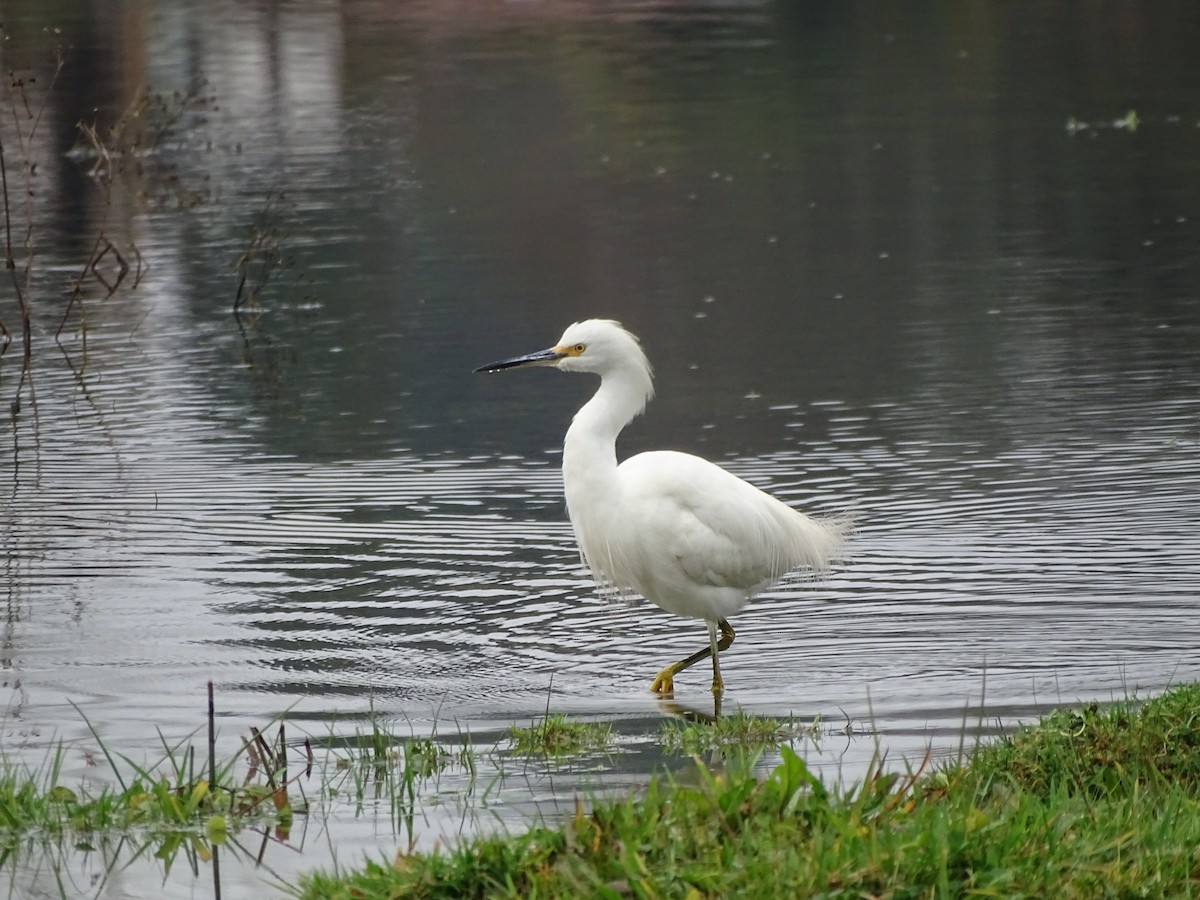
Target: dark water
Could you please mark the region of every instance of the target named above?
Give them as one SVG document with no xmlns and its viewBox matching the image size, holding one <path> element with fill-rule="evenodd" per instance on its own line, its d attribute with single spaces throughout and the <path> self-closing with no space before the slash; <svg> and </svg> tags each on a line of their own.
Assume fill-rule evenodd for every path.
<svg viewBox="0 0 1200 900">
<path fill-rule="evenodd" d="M 38 79 L 4 98 L 6 109 L 45 106 L 26 147 L 38 163 L 28 206 L 15 124 L 3 133 L 14 229 L 34 224 L 32 377 L 20 385 L 20 314 L 6 280 L 0 314 L 17 341 L 0 358 L 0 394 L 22 401 L 2 440 L 4 754 L 37 763 L 54 740 L 95 748 L 80 709 L 109 745 L 136 758 L 203 725 L 204 682 L 215 680 L 225 749 L 281 712 L 314 736 L 345 733 L 373 710 L 405 733 L 470 735 L 485 745 L 547 709 L 617 722 L 623 749 L 598 772 L 521 773 L 480 803 L 458 801 L 467 776 L 450 772 L 410 825 L 418 846 L 572 807 L 575 787 L 637 784 L 658 762 L 649 739 L 667 711 L 646 690 L 657 669 L 702 644 L 703 628 L 644 606 L 631 610 L 599 600 L 573 549 L 557 468 L 561 434 L 593 383 L 544 371 L 472 377 L 476 364 L 549 345 L 572 320 L 614 316 L 640 335 L 656 367 L 659 397 L 624 436 L 621 453 L 668 446 L 704 454 L 811 513 L 857 506 L 865 519 L 847 564 L 821 583 L 780 588 L 745 611 L 726 662 L 727 706 L 874 731 L 892 760 L 956 752 L 966 732 L 1030 718 L 1054 704 L 1148 693 L 1200 677 L 1200 64 L 1200 11 L 1191 4 L 928 3 L 912 9 L 863 3 L 208 4 L 128 2 L 96 14 L 17 3 L 5 11 L 4 67 Z M 298 853 L 275 844 L 264 862 L 281 877 L 401 844 L 388 819 L 332 804 Z M 90 270 L 83 276 L 85 323 L 74 308 L 59 346 L 52 338 L 98 233 L 149 268 L 110 295 Z M 152 99 L 113 134 L 109 195 L 87 150 L 70 152 L 78 121 L 115 124 L 140 90 Z M 854 778 L 878 747 L 858 736 L 808 748 L 822 772 Z M 162 872 L 134 867 L 99 881 L 103 898 L 161 892 Z M 226 861 L 226 896 L 260 896 L 264 870 Z M 677 681 L 678 704 L 712 711 L 702 672 Z M 46 868 L 5 874 L 19 892 L 57 894 Z M 239 258 L 259 299 L 234 318 Z M 67 776 L 104 782 L 79 748 L 67 757 Z M 171 897 L 209 891 L 177 868 L 164 888 Z M 51 89 L 55 42 L 70 46 Z M 72 863 L 82 885 L 101 863 Z"/>
</svg>

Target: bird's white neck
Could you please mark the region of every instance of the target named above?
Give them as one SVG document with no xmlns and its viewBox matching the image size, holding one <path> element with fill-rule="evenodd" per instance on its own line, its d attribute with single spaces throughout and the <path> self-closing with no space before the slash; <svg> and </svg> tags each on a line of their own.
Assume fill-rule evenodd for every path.
<svg viewBox="0 0 1200 900">
<path fill-rule="evenodd" d="M 618 434 L 630 421 L 642 412 L 653 391 L 649 373 L 627 369 L 604 375 L 598 391 L 575 415 L 567 432 L 564 445 L 563 469 L 567 492 L 567 504 L 574 520 L 579 498 L 585 496 L 605 496 L 601 493 L 589 493 L 585 486 L 591 485 L 593 490 L 604 490 L 607 483 L 615 481 L 617 467 L 615 444 Z"/>
</svg>

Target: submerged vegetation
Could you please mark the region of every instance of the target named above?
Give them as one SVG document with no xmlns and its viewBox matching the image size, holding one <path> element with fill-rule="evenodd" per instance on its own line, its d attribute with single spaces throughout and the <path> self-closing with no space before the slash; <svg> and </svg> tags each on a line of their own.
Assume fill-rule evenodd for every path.
<svg viewBox="0 0 1200 900">
<path fill-rule="evenodd" d="M 752 715 L 740 709 L 731 715 L 701 720 L 668 719 L 662 725 L 660 739 L 665 749 L 691 755 L 736 748 L 757 752 L 793 742 L 802 737 L 817 739 L 822 733 L 820 719 L 807 723 L 794 720 Z"/>
<path fill-rule="evenodd" d="M 98 304 L 135 293 L 154 268 L 154 261 L 142 253 L 131 213 L 186 212 L 210 206 L 218 193 L 211 171 L 220 164 L 196 165 L 197 160 L 228 160 L 242 154 L 242 143 L 219 140 L 211 124 L 221 107 L 208 82 L 198 75 L 170 92 L 137 83 L 123 95 L 123 105 L 95 107 L 89 118 L 75 123 L 73 145 L 62 148 L 53 134 L 62 80 L 73 63 L 71 44 L 55 39 L 53 45 L 12 54 L 19 63 L 0 80 L 0 247 L 8 274 L 0 288 L 0 375 L 13 382 L 9 354 L 20 355 L 14 384 L 0 382 L 11 420 L 36 408 L 37 394 L 33 387 L 34 347 L 51 339 L 83 385 L 88 350 L 90 309 Z M 284 225 L 294 208 L 281 190 L 267 189 L 262 204 L 238 204 L 230 218 L 244 224 L 245 240 L 228 269 L 235 285 L 231 309 L 248 366 L 271 369 L 275 353 L 270 338 L 257 327 L 269 286 L 294 296 L 302 315 L 317 305 L 308 276 L 296 270 Z M 43 183 L 61 158 L 75 167 L 77 177 L 95 190 L 76 200 L 83 207 L 81 253 L 65 265 L 46 263 L 43 230 L 50 218 L 45 204 L 54 193 Z M 12 36 L 5 23 L 0 23 L 0 41 Z"/>
<path fill-rule="evenodd" d="M 0 872 L 53 870 L 60 896 L 74 896 L 72 879 L 79 855 L 94 854 L 101 862 L 93 867 L 106 875 L 122 867 L 118 860 L 156 859 L 166 875 L 182 857 L 194 876 L 210 863 L 217 872 L 217 858 L 222 847 L 236 855 L 252 855 L 238 842 L 242 832 L 255 831 L 266 840 L 287 841 L 294 817 L 293 787 L 311 771 L 311 748 L 305 745 L 309 763 L 289 779 L 283 725 L 279 725 L 277 741 L 270 742 L 254 729 L 236 757 L 218 763 L 213 753 L 211 705 L 208 760 L 188 742 L 169 743 L 161 735 L 162 755 L 144 764 L 111 750 L 88 722 L 100 749 L 93 760 L 106 759 L 112 782 L 97 789 L 63 784 L 63 766 L 69 747 L 57 743 L 45 764 L 35 769 L 0 757 Z"/>
<path fill-rule="evenodd" d="M 517 754 L 529 756 L 560 756 L 607 749 L 613 741 L 611 722 L 588 722 L 572 720 L 560 714 L 547 714 L 540 722 L 536 722 L 527 727 L 513 726 L 509 733 L 509 743 Z"/>
<path fill-rule="evenodd" d="M 237 757 L 217 762 L 212 688 L 209 684 L 208 758 L 187 741 L 169 742 L 160 734 L 161 756 L 144 764 L 111 750 L 80 711 L 99 748 L 98 755 L 109 765 L 112 782 L 96 790 L 62 784 L 62 770 L 68 747 L 58 742 L 44 765 L 35 769 L 0 758 L 0 854 L 29 836 L 72 839 L 77 847 L 88 848 L 109 838 L 135 834 L 157 848 L 159 858 L 172 859 L 185 837 L 195 838 L 194 844 L 220 845 L 232 833 L 244 827 L 261 826 L 286 831 L 293 817 L 292 787 L 312 771 L 312 751 L 307 741 L 303 744 L 307 762 L 302 771 L 289 778 L 284 725 L 278 726 L 277 739 L 269 742 L 258 729 L 252 729 Z M 244 763 L 242 778 L 234 776 Z"/>
<path fill-rule="evenodd" d="M 698 784 L 654 780 L 640 796 L 583 807 L 561 828 L 536 827 L 521 835 L 475 839 L 449 851 L 369 863 L 359 872 L 307 877 L 301 889 L 306 898 L 654 896 L 1050 896 L 1186 896 L 1200 892 L 1200 689 L 1185 686 L 1150 702 L 1055 713 L 1038 725 L 976 751 L 967 763 L 901 775 L 875 767 L 859 785 L 835 790 L 824 786 L 789 747 L 765 781 L 748 769 L 715 774 L 701 766 Z"/>
</svg>

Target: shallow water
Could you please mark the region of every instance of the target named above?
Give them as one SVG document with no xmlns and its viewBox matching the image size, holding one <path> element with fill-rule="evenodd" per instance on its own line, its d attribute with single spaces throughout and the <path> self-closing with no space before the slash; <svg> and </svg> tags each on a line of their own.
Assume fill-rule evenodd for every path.
<svg viewBox="0 0 1200 900">
<path fill-rule="evenodd" d="M 941 754 L 1060 703 L 1147 694 L 1200 676 L 1200 273 L 1199 89 L 1192 60 L 1200 15 L 1188 4 L 1063 16 L 1035 4 L 943 9 L 899 20 L 862 5 L 544 3 L 489 8 L 358 3 L 218 6 L 201 18 L 184 4 L 125 4 L 122 17 L 55 21 L 74 46 L 32 146 L 39 154 L 32 380 L 3 442 L 4 754 L 37 764 L 60 737 L 70 744 L 67 777 L 104 781 L 89 725 L 119 752 L 153 759 L 162 733 L 180 741 L 204 724 L 204 683 L 215 681 L 223 752 L 280 714 L 314 737 L 351 734 L 374 714 L 402 734 L 454 736 L 493 754 L 478 773 L 448 770 L 397 828 L 387 807 L 332 803 L 283 842 L 222 859 L 226 896 L 260 896 L 262 885 L 309 869 L 573 810 L 575 791 L 635 786 L 665 762 L 652 738 L 669 709 L 646 691 L 655 671 L 704 642 L 702 625 L 598 599 L 566 525 L 557 466 L 561 434 L 592 383 L 543 371 L 472 377 L 476 364 L 551 344 L 570 320 L 613 315 L 640 334 L 656 367 L 659 397 L 623 439 L 622 453 L 667 446 L 702 453 L 808 512 L 858 508 L 864 520 L 847 562 L 824 581 L 781 586 L 736 618 L 737 642 L 724 659 L 726 706 L 852 728 L 804 750 L 826 776 L 855 778 L 880 749 L 896 764 Z M 103 203 L 85 156 L 64 153 L 85 110 L 116 117 L 139 83 L 186 109 Z M 616 723 L 618 753 L 562 767 L 522 764 L 489 747 L 547 709 Z M 86 329 L 74 315 L 59 345 L 52 340 L 67 292 L 99 230 L 150 269 L 111 297 L 89 276 Z M 207 896 L 211 871 L 140 864 L 97 878 L 94 896 Z M 16 5 L 5 64 L 47 74 L 43 12 Z M 238 257 L 260 236 L 260 304 L 232 317 Z M 52 866 L 3 872 L 17 893 L 55 895 Z M 712 712 L 703 671 L 677 681 L 678 706 Z M 16 397 L 20 343 L 0 358 L 0 393 Z M 64 864 L 84 888 L 106 864 L 91 857 Z M 13 297 L 5 292 L 0 313 L 19 336 Z"/>
</svg>

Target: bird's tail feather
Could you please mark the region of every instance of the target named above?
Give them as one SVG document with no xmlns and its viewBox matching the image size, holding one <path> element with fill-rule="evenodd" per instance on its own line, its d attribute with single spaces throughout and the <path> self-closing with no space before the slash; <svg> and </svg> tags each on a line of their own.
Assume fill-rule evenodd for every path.
<svg viewBox="0 0 1200 900">
<path fill-rule="evenodd" d="M 800 556 L 798 564 L 810 570 L 812 574 L 819 575 L 828 571 L 833 562 L 843 558 L 847 539 L 854 533 L 861 518 L 859 510 L 845 510 L 822 517 L 814 517 L 798 514 L 793 521 L 795 544 Z"/>
</svg>

